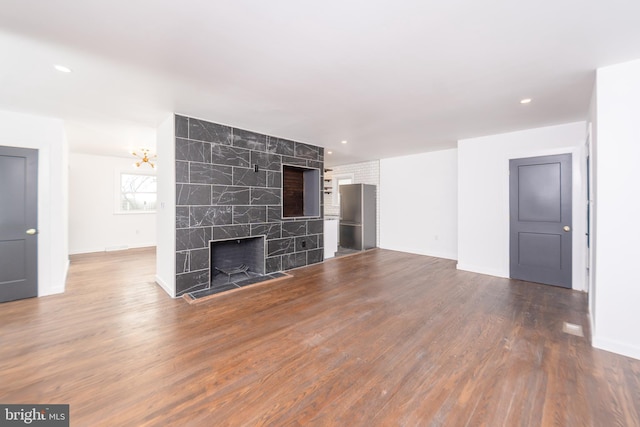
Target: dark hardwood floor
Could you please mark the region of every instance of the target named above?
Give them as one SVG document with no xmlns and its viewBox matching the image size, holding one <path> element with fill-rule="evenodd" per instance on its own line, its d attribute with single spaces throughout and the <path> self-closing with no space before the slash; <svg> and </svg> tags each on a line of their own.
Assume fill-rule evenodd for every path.
<svg viewBox="0 0 640 427">
<path fill-rule="evenodd" d="M 452 261 L 377 249 L 292 271 L 295 278 L 249 288 L 196 305 L 169 298 L 153 281 L 156 257 L 151 249 L 72 256 L 66 294 L 0 304 L 0 403 L 69 403 L 72 426 L 251 426 L 256 425 L 405 426 L 640 426 L 640 362 L 591 348 L 587 339 L 562 333 L 563 320 L 582 325 L 587 332 L 586 295 L 563 289 L 457 271 Z"/>
</svg>

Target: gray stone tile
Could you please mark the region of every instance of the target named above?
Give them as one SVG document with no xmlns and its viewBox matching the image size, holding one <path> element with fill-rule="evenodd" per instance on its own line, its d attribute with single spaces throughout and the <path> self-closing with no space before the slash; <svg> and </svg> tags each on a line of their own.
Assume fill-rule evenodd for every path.
<svg viewBox="0 0 640 427">
<path fill-rule="evenodd" d="M 199 227 L 215 225 L 231 225 L 233 220 L 232 213 L 232 206 L 192 206 L 190 209 L 190 227 Z"/>
<path fill-rule="evenodd" d="M 306 225 L 306 221 L 286 221 L 282 223 L 282 237 L 294 237 L 303 236 L 307 234 Z"/>
<path fill-rule="evenodd" d="M 267 144 L 267 152 L 280 155 L 289 156 L 293 157 L 295 153 L 295 142 L 283 139 L 272 137 L 268 137 Z"/>
<path fill-rule="evenodd" d="M 188 228 L 189 226 L 190 219 L 189 208 L 188 206 L 177 206 L 176 209 L 176 228 Z"/>
<path fill-rule="evenodd" d="M 252 150 L 266 151 L 266 146 L 267 136 L 265 135 L 245 130 L 233 128 L 233 146 L 240 147 Z"/>
<path fill-rule="evenodd" d="M 295 252 L 295 239 L 291 238 L 284 238 L 280 239 L 275 239 L 267 241 L 267 257 L 286 254 Z"/>
<path fill-rule="evenodd" d="M 292 254 L 287 254 L 282 256 L 282 269 L 286 271 L 287 270 L 299 267 L 306 266 L 306 252 L 299 252 Z"/>
<path fill-rule="evenodd" d="M 189 163 L 185 161 L 176 161 L 176 183 L 189 183 Z"/>
<path fill-rule="evenodd" d="M 234 224 L 262 223 L 266 222 L 266 206 L 233 206 L 233 220 Z"/>
<path fill-rule="evenodd" d="M 212 163 L 220 165 L 244 167 L 246 168 L 250 167 L 250 155 L 251 151 L 243 148 L 227 146 L 218 144 L 213 144 L 211 149 L 212 159 Z"/>
<path fill-rule="evenodd" d="M 323 163 L 319 161 L 309 160 L 307 160 L 307 167 L 312 168 L 318 169 L 322 169 L 323 167 Z"/>
<path fill-rule="evenodd" d="M 188 138 L 188 118 L 183 116 L 177 115 L 175 115 L 175 136 L 177 137 L 184 138 Z"/>
<path fill-rule="evenodd" d="M 221 226 L 213 226 L 213 240 L 223 240 L 233 238 L 246 237 L 250 237 L 251 233 L 249 224 L 242 224 L 244 225 Z"/>
<path fill-rule="evenodd" d="M 272 273 L 282 271 L 282 269 L 281 256 L 274 256 L 276 257 L 272 257 L 266 258 L 265 266 L 266 268 L 266 273 Z"/>
<path fill-rule="evenodd" d="M 211 163 L 211 145 L 208 143 L 186 139 L 176 138 L 176 160 L 181 160 L 205 163 Z"/>
<path fill-rule="evenodd" d="M 189 139 L 210 142 L 226 145 L 231 145 L 232 141 L 232 131 L 231 127 L 196 119 L 190 118 L 189 121 Z"/>
<path fill-rule="evenodd" d="M 179 296 L 187 292 L 191 292 L 196 290 L 203 289 L 209 286 L 209 270 L 204 270 L 198 271 L 181 274 L 176 275 L 176 295 Z"/>
<path fill-rule="evenodd" d="M 266 181 L 267 171 L 263 170 L 259 170 L 257 173 L 253 168 L 247 168 L 233 167 L 233 185 L 241 186 L 262 187 L 266 187 Z"/>
<path fill-rule="evenodd" d="M 296 251 L 298 252 L 310 250 L 318 248 L 318 235 L 307 235 L 305 236 L 301 236 L 295 238 Z"/>
<path fill-rule="evenodd" d="M 295 157 L 300 158 L 311 160 L 318 160 L 319 156 L 319 147 L 297 142 L 295 144 Z"/>
<path fill-rule="evenodd" d="M 210 227 L 204 227 L 202 228 L 198 228 L 180 229 L 176 230 L 176 251 L 183 251 L 193 249 L 208 247 L 208 243 L 210 239 Z"/>
<path fill-rule="evenodd" d="M 280 172 L 268 171 L 266 173 L 266 178 L 267 180 L 266 185 L 267 187 L 276 188 L 282 188 L 282 173 Z"/>
<path fill-rule="evenodd" d="M 176 184 L 176 205 L 211 205 L 211 186 L 207 185 L 189 184 Z"/>
<path fill-rule="evenodd" d="M 250 201 L 250 205 L 277 205 L 281 203 L 280 189 L 266 188 L 251 188 Z"/>
<path fill-rule="evenodd" d="M 282 159 L 282 164 L 289 165 L 306 167 L 307 163 L 307 159 L 293 157 L 283 156 Z"/>
<path fill-rule="evenodd" d="M 214 185 L 212 188 L 212 204 L 217 205 L 250 205 L 250 188 L 237 186 L 222 186 Z"/>
<path fill-rule="evenodd" d="M 251 151 L 251 165 L 258 165 L 259 169 L 262 170 L 281 171 L 282 159 L 281 155 L 274 154 L 255 151 Z"/>
<path fill-rule="evenodd" d="M 281 223 L 264 223 L 260 224 L 251 224 L 251 235 L 254 236 L 265 235 L 268 240 L 277 239 L 281 238 Z"/>
<path fill-rule="evenodd" d="M 224 292 L 229 290 L 238 289 L 238 286 L 233 282 L 229 283 L 219 283 L 211 286 L 208 293 L 212 295 L 213 294 Z"/>
<path fill-rule="evenodd" d="M 324 231 L 324 222 L 321 218 L 317 220 L 311 220 L 307 221 L 307 232 L 310 234 L 322 234 Z"/>
<path fill-rule="evenodd" d="M 214 179 L 213 172 L 216 166 L 209 164 L 203 163 L 199 163 L 192 162 L 190 165 L 190 182 L 193 183 L 208 184 L 212 184 L 216 183 Z"/>
<path fill-rule="evenodd" d="M 189 262 L 189 253 L 188 251 L 184 251 L 182 252 L 177 252 L 176 255 L 176 274 L 184 273 L 190 271 Z"/>
<path fill-rule="evenodd" d="M 324 253 L 323 249 L 317 249 L 315 250 L 311 250 L 307 252 L 307 263 L 308 265 L 322 262 L 324 259 Z"/>
<path fill-rule="evenodd" d="M 282 210 L 281 206 L 268 206 L 267 209 L 267 222 L 281 222 L 282 220 Z"/>
<path fill-rule="evenodd" d="M 233 181 L 233 168 L 229 166 L 217 165 L 213 165 L 212 168 L 213 180 L 213 184 L 220 185 L 232 185 Z"/>
<path fill-rule="evenodd" d="M 200 270 L 209 269 L 209 262 L 210 264 L 209 255 L 209 248 L 208 248 L 194 250 L 190 251 L 190 269 L 193 271 Z"/>
</svg>

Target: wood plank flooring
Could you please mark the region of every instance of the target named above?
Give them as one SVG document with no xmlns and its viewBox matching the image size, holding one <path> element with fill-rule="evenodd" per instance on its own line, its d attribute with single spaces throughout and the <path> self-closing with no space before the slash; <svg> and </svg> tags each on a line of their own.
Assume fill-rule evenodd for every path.
<svg viewBox="0 0 640 427">
<path fill-rule="evenodd" d="M 66 294 L 0 304 L 0 403 L 70 403 L 72 426 L 291 426 L 640 426 L 640 361 L 593 349 L 586 339 L 561 332 L 563 321 L 581 324 L 588 335 L 585 294 L 558 288 L 457 271 L 453 261 L 377 249 L 293 271 L 294 278 L 225 295 L 194 306 L 168 297 L 153 281 L 155 254 L 151 249 L 72 256 Z"/>
</svg>

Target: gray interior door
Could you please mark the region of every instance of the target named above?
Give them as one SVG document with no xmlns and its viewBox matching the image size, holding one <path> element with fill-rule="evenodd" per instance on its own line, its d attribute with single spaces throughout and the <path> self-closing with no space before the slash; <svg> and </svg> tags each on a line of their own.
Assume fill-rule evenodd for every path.
<svg viewBox="0 0 640 427">
<path fill-rule="evenodd" d="M 0 302 L 8 301 L 37 296 L 37 174 L 38 150 L 7 147 L 0 147 Z"/>
<path fill-rule="evenodd" d="M 572 213 L 571 202 L 572 188 L 571 154 L 558 155 L 510 160 L 510 278 L 570 288 L 572 284 Z"/>
</svg>

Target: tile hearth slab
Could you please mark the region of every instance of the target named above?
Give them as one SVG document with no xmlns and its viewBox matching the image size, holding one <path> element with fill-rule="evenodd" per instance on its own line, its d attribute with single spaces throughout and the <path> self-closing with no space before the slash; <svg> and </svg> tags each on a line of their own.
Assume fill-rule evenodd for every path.
<svg viewBox="0 0 640 427">
<path fill-rule="evenodd" d="M 214 285 L 209 288 L 184 294 L 183 297 L 189 304 L 196 304 L 215 297 L 249 287 L 253 285 L 264 284 L 293 277 L 287 273 L 277 272 L 261 276 L 253 277 L 242 280 L 233 281 L 228 283 Z"/>
</svg>

